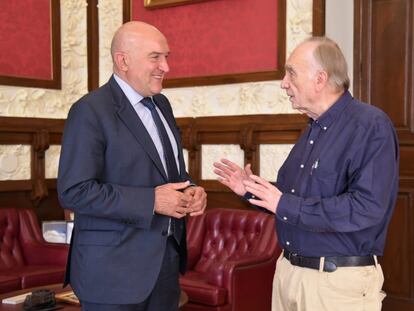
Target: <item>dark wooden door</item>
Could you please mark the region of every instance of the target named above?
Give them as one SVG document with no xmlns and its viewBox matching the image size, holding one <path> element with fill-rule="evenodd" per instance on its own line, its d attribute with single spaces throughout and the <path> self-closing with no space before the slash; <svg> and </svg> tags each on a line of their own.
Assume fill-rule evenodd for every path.
<svg viewBox="0 0 414 311">
<path fill-rule="evenodd" d="M 385 278 L 384 288 L 388 295 L 384 303 L 383 310 L 414 310 L 414 137 L 414 108 L 413 83 L 414 65 L 413 22 L 414 0 L 355 0 L 355 19 L 354 86 L 354 96 L 383 109 L 392 118 L 399 137 L 401 154 L 400 167 L 400 186 L 398 199 L 394 215 L 390 225 L 384 257 L 381 260 Z"/>
</svg>

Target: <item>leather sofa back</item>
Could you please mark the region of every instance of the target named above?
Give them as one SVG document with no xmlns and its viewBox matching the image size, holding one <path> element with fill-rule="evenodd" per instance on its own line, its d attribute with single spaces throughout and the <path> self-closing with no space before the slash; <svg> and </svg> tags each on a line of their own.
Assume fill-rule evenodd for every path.
<svg viewBox="0 0 414 311">
<path fill-rule="evenodd" d="M 0 213 L 0 271 L 5 271 L 17 267 L 25 265 L 24 255 L 20 243 L 20 230 L 19 217 L 18 213 L 16 209 L 6 208 L 1 208 Z"/>
<path fill-rule="evenodd" d="M 211 277 L 210 282 L 218 286 L 223 286 L 225 281 L 222 272 L 227 262 L 251 257 L 264 256 L 268 258 L 274 256 L 277 246 L 277 240 L 274 228 L 274 218 L 264 213 L 259 213 L 253 210 L 240 210 L 222 209 L 213 209 L 201 216 L 189 219 L 188 225 L 189 245 L 189 269 L 207 274 Z M 198 245 L 191 245 L 191 241 L 197 241 Z M 195 259 L 193 253 L 200 255 Z"/>
</svg>

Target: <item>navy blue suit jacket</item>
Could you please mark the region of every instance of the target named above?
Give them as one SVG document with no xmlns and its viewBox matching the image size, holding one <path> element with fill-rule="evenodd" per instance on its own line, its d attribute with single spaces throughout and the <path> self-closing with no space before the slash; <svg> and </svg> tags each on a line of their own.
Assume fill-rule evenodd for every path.
<svg viewBox="0 0 414 311">
<path fill-rule="evenodd" d="M 150 294 L 159 273 L 167 241 L 168 217 L 154 214 L 154 188 L 168 182 L 163 166 L 152 140 L 134 109 L 112 76 L 107 84 L 83 97 L 73 105 L 69 112 L 64 131 L 58 178 L 58 193 L 62 207 L 75 211 L 75 219 L 66 277 L 66 283 L 70 283 L 75 292 L 81 300 L 99 303 L 132 304 L 141 302 Z M 166 97 L 161 94 L 154 96 L 154 100 L 166 119 L 177 141 L 179 153 L 180 175 L 183 181 L 189 180 L 184 164 L 179 131 L 175 121 L 171 107 Z M 184 272 L 186 260 L 186 246 L 184 233 L 180 248 L 180 269 Z"/>
</svg>

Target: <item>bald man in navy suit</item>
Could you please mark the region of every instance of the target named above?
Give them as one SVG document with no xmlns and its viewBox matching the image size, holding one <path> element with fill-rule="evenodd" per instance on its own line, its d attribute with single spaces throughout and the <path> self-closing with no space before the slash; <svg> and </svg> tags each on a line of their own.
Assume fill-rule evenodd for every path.
<svg viewBox="0 0 414 311">
<path fill-rule="evenodd" d="M 185 272 L 186 252 L 185 215 L 195 216 L 203 213 L 206 206 L 206 194 L 204 189 L 193 184 L 186 172 L 179 132 L 169 101 L 161 94 L 163 77 L 169 70 L 167 59 L 169 52 L 167 40 L 157 28 L 142 22 L 129 22 L 120 27 L 114 36 L 111 47 L 114 73 L 108 83 L 77 101 L 70 110 L 65 126 L 58 178 L 58 189 L 59 199 L 63 207 L 74 211 L 75 218 L 65 283 L 70 283 L 81 302 L 83 310 L 141 310 L 158 311 L 177 310 L 180 291 L 178 280 L 179 271 Z"/>
</svg>

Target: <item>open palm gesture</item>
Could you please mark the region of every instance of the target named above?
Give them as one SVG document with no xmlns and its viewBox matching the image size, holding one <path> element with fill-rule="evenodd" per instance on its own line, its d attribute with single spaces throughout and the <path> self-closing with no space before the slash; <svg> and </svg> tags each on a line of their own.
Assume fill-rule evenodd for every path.
<svg viewBox="0 0 414 311">
<path fill-rule="evenodd" d="M 234 192 L 240 196 L 242 196 L 247 192 L 245 187 L 244 181 L 248 181 L 251 180 L 249 176 L 252 175 L 251 166 L 250 164 L 247 164 L 243 170 L 240 166 L 226 159 L 221 159 L 221 161 L 213 164 L 215 168 L 214 173 L 218 175 L 218 181 L 223 184 L 229 188 Z"/>
</svg>

